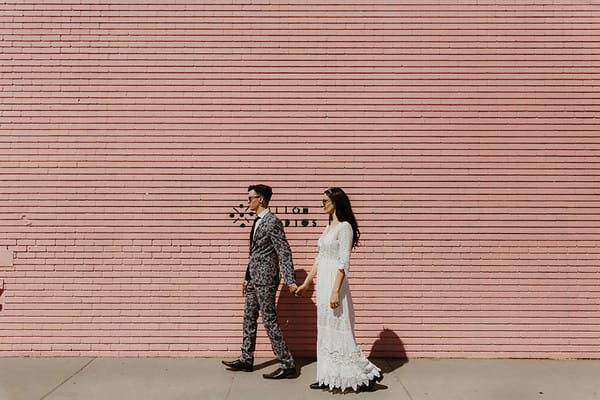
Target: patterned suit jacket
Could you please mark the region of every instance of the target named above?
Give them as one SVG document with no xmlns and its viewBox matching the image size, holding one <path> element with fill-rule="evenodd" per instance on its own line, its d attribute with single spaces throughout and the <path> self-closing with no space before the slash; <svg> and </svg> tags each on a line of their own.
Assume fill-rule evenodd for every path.
<svg viewBox="0 0 600 400">
<path fill-rule="evenodd" d="M 248 268 L 251 279 L 255 285 L 279 285 L 280 279 L 280 262 L 283 275 L 283 279 L 286 285 L 290 285 L 295 283 L 295 276 L 292 258 L 291 250 L 285 235 L 282 222 L 273 214 L 269 212 L 265 215 L 255 231 L 252 244 L 250 242 L 250 253 L 249 257 Z"/>
</svg>

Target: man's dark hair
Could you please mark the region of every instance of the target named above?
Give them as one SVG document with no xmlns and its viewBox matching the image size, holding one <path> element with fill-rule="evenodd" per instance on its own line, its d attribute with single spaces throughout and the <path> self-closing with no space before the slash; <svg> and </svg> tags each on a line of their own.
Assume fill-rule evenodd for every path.
<svg viewBox="0 0 600 400">
<path fill-rule="evenodd" d="M 259 195 L 263 197 L 267 205 L 268 205 L 272 196 L 272 188 L 266 185 L 260 184 L 255 184 L 257 185 L 252 185 L 248 186 L 248 192 L 252 191 L 253 190 Z"/>
</svg>

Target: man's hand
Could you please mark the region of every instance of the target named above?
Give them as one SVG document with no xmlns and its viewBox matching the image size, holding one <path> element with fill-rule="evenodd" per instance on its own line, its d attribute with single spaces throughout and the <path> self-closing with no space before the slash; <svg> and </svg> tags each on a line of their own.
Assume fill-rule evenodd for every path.
<svg viewBox="0 0 600 400">
<path fill-rule="evenodd" d="M 289 290 L 291 294 L 295 294 L 296 291 L 298 287 L 296 284 L 292 284 L 288 286 Z"/>
<path fill-rule="evenodd" d="M 242 287 L 242 296 L 245 296 L 246 294 L 246 290 L 248 283 L 248 281 L 244 281 Z"/>
</svg>

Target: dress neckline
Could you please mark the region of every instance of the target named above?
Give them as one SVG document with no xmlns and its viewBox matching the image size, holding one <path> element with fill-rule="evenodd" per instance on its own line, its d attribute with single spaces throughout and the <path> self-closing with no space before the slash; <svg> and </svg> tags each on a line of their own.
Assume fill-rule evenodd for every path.
<svg viewBox="0 0 600 400">
<path fill-rule="evenodd" d="M 325 229 L 322 235 L 323 236 L 327 235 L 328 234 L 332 231 L 337 227 L 343 224 L 343 222 L 338 222 L 334 225 L 330 225 L 328 224 Z"/>
</svg>

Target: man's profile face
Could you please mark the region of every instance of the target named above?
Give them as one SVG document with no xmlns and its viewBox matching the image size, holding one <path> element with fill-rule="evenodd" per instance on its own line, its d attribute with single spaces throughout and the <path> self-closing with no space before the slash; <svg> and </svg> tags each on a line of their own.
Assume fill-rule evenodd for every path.
<svg viewBox="0 0 600 400">
<path fill-rule="evenodd" d="M 254 190 L 252 190 L 248 192 L 248 206 L 252 211 L 256 212 L 260 206 L 261 204 L 261 196 L 257 194 Z"/>
</svg>

